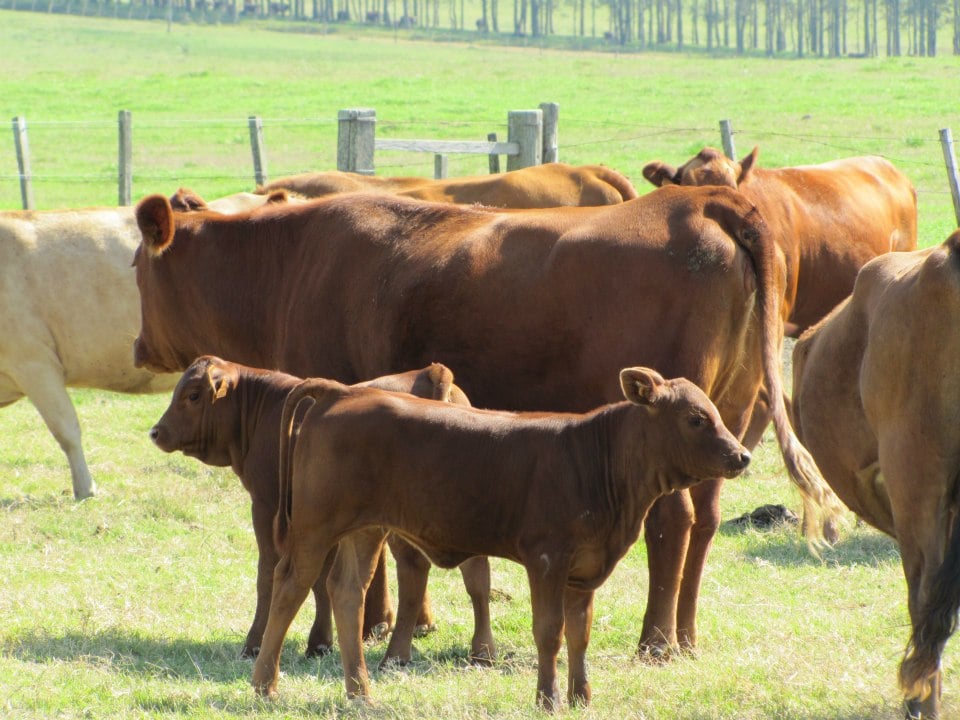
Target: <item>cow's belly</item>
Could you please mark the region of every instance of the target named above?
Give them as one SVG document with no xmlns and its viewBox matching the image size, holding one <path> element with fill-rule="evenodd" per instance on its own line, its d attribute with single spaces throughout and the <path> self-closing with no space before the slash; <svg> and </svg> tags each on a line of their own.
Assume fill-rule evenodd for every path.
<svg viewBox="0 0 960 720">
<path fill-rule="evenodd" d="M 573 558 L 567 584 L 572 587 L 583 590 L 595 590 L 607 579 L 623 553 L 614 553 L 603 547 L 597 546 L 588 546 L 578 550 Z"/>
</svg>

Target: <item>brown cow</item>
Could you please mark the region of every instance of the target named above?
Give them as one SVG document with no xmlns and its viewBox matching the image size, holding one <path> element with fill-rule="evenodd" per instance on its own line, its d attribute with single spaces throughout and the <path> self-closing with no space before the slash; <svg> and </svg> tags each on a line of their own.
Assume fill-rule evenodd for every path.
<svg viewBox="0 0 960 720">
<path fill-rule="evenodd" d="M 941 685 L 939 665 L 942 648 L 954 628 L 960 597 L 960 439 L 957 429 L 957 409 L 960 404 L 960 379 L 954 367 L 960 350 L 960 235 L 959 230 L 938 247 L 910 253 L 885 255 L 870 262 L 861 271 L 851 297 L 822 322 L 803 335 L 794 348 L 794 411 L 797 430 L 837 494 L 857 515 L 898 541 L 907 582 L 912 638 L 900 673 L 910 717 L 937 718 Z"/>
<path fill-rule="evenodd" d="M 644 166 L 643 175 L 657 187 L 667 184 L 728 186 L 740 189 L 749 200 L 755 204 L 770 227 L 785 256 L 788 274 L 785 302 L 788 313 L 786 333 L 794 338 L 825 315 L 851 292 L 858 270 L 873 257 L 892 251 L 909 251 L 917 249 L 917 197 L 910 180 L 884 158 L 873 156 L 848 158 L 817 165 L 770 169 L 757 166 L 758 146 L 739 163 L 731 160 L 709 146 L 677 169 L 656 160 Z"/>
<path fill-rule="evenodd" d="M 594 206 L 618 204 L 637 197 L 638 193 L 628 179 L 616 171 L 601 165 L 572 166 L 564 163 L 549 163 L 503 173 L 437 180 L 417 177 L 378 177 L 335 171 L 302 174 L 276 180 L 258 189 L 259 194 L 281 189 L 289 190 L 305 197 L 317 198 L 334 193 L 361 191 L 383 192 L 422 200 L 463 204 L 477 203 L 493 207 L 510 208 L 541 208 L 563 206 Z"/>
<path fill-rule="evenodd" d="M 286 395 L 302 379 L 283 373 L 252 368 L 204 355 L 191 364 L 177 384 L 168 408 L 149 433 L 155 444 L 165 452 L 179 451 L 212 466 L 231 466 L 251 496 L 253 525 L 259 552 L 256 612 L 241 653 L 245 657 L 255 657 L 259 651 L 270 603 L 274 570 L 278 557 L 273 541 L 273 523 L 278 507 L 278 477 L 281 412 Z M 409 661 L 416 622 L 424 598 L 429 564 L 420 552 L 401 539 L 391 536 L 391 547 L 397 560 L 400 600 L 396 625 L 383 661 Z M 439 363 L 423 369 L 379 378 L 360 384 L 449 402 L 470 405 L 464 394 L 454 383 L 451 371 Z M 473 603 L 476 622 L 470 657 L 481 661 L 491 659 L 495 650 L 489 620 L 489 564 L 486 558 L 473 558 L 462 566 L 464 582 Z M 307 642 L 306 656 L 320 656 L 333 646 L 329 602 L 322 576 L 314 588 L 317 614 Z M 433 622 L 428 615 L 418 624 L 429 626 Z M 365 636 L 371 633 L 371 627 L 365 627 Z"/>
<path fill-rule="evenodd" d="M 243 217 L 204 212 L 174 213 L 164 196 L 148 196 L 137 208 L 144 239 L 135 260 L 142 307 L 142 330 L 135 344 L 136 363 L 151 368 L 182 369 L 200 354 L 211 353 L 250 365 L 349 382 L 438 361 L 457 369 L 458 383 L 478 406 L 508 409 L 581 411 L 623 398 L 615 375 L 621 368 L 642 364 L 672 376 L 686 376 L 708 392 L 731 431 L 742 433 L 762 379 L 775 390 L 774 423 L 787 467 L 813 517 L 818 502 L 829 511 L 836 501 L 791 429 L 782 398 L 779 358 L 783 262 L 756 209 L 732 189 L 670 187 L 615 206 L 521 211 L 420 202 L 384 195 L 345 194 L 300 205 L 270 205 Z M 719 520 L 720 479 L 658 501 L 646 521 L 651 579 L 640 649 L 662 656 L 671 646 L 696 644 L 696 606 L 703 566 Z"/>
<path fill-rule="evenodd" d="M 335 543 L 343 543 L 328 582 L 335 614 L 348 697 L 370 695 L 359 624 L 364 586 L 372 574 L 385 528 L 407 537 L 440 566 L 452 567 L 476 555 L 494 555 L 522 563 L 529 579 L 538 662 L 537 703 L 546 709 L 558 709 L 557 656 L 565 633 L 568 651 L 568 702 L 586 705 L 592 696 L 585 665 L 595 592 L 637 539 L 646 513 L 658 497 L 715 477 L 733 478 L 747 467 L 751 455 L 724 425 L 711 400 L 687 379 L 666 380 L 648 368 L 625 368 L 619 378 L 627 401 L 582 414 L 514 413 L 469 409 L 376 390 L 356 390 L 330 380 L 309 380 L 290 392 L 284 408 L 280 457 L 280 506 L 275 534 L 281 555 L 263 647 L 254 668 L 253 683 L 260 694 L 275 695 L 282 639 Z M 291 421 L 299 403 L 312 399 L 295 439 L 291 437 Z"/>
</svg>

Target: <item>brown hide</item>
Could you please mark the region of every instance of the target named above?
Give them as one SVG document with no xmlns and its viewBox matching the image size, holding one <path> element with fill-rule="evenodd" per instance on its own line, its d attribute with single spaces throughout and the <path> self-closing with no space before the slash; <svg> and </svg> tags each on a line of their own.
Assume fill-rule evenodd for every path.
<svg viewBox="0 0 960 720">
<path fill-rule="evenodd" d="M 960 599 L 960 534 L 957 478 L 960 467 L 960 437 L 957 433 L 960 381 L 955 365 L 960 349 L 960 232 L 955 233 L 943 244 L 935 248 L 877 258 L 862 268 L 851 298 L 799 339 L 794 350 L 794 411 L 797 430 L 836 493 L 858 516 L 898 540 L 908 588 L 908 602 L 913 632 L 910 650 L 900 672 L 913 717 L 937 717 L 940 690 L 939 655 L 952 630 Z"/>
<path fill-rule="evenodd" d="M 243 657 L 254 657 L 258 654 L 268 613 L 278 555 L 273 542 L 273 525 L 278 506 L 278 475 L 281 416 L 285 397 L 302 379 L 283 373 L 252 368 L 209 356 L 201 356 L 184 373 L 174 391 L 169 407 L 149 433 L 155 444 L 165 452 L 179 451 L 212 466 L 231 466 L 251 497 L 252 519 L 259 552 L 256 612 L 242 650 Z M 410 661 L 411 643 L 426 588 L 429 563 L 424 562 L 421 554 L 399 538 L 391 538 L 400 578 L 398 618 L 384 660 Z M 451 371 L 438 363 L 422 369 L 378 378 L 360 384 L 437 400 L 470 405 L 463 393 L 454 383 Z M 489 566 L 485 558 L 474 558 L 463 566 L 464 581 L 473 601 L 477 620 L 471 653 L 476 660 L 490 659 L 495 651 L 489 623 Z M 307 656 L 323 655 L 333 644 L 325 572 L 315 584 L 316 616 L 307 644 Z M 430 626 L 431 620 L 428 615 L 420 624 Z"/>
<path fill-rule="evenodd" d="M 279 179 L 259 188 L 256 192 L 267 193 L 279 189 L 289 190 L 305 197 L 320 197 L 334 193 L 363 191 L 384 192 L 421 200 L 465 204 L 477 204 L 505 208 L 541 208 L 563 206 L 593 206 L 617 204 L 639 195 L 627 178 L 614 170 L 600 165 L 571 166 L 563 163 L 549 163 L 503 173 L 435 180 L 426 178 L 406 177 L 386 178 L 334 171 L 303 174 Z"/>
<path fill-rule="evenodd" d="M 847 158 L 818 165 L 768 169 L 757 166 L 757 147 L 740 163 L 732 161 L 715 148 L 706 148 L 678 169 L 657 161 L 644 166 L 643 175 L 656 186 L 667 184 L 698 185 L 722 185 L 738 188 L 759 209 L 785 255 L 788 272 L 785 307 L 788 312 L 787 333 L 795 337 L 826 314 L 851 292 L 858 271 L 869 259 L 891 251 L 909 251 L 917 248 L 917 197 L 911 182 L 887 160 L 874 156 Z"/>
<path fill-rule="evenodd" d="M 274 694 L 279 673 L 280 649 L 289 624 L 336 542 L 356 548 L 349 558 L 341 552 L 329 577 L 348 696 L 369 695 L 358 617 L 363 586 L 372 569 L 376 543 L 366 544 L 383 527 L 409 538 L 435 562 L 449 568 L 474 555 L 496 555 L 524 564 L 531 586 L 534 634 L 538 650 L 538 704 L 552 710 L 559 705 L 555 662 L 564 631 L 568 642 L 571 702 L 587 703 L 591 695 L 585 667 L 593 594 L 638 537 L 645 514 L 658 496 L 716 477 L 735 477 L 749 464 L 750 455 L 724 425 L 717 410 L 702 391 L 687 379 L 666 380 L 648 368 L 628 368 L 619 375 L 627 400 L 586 414 L 513 413 L 465 408 L 372 389 L 351 388 L 327 379 L 306 381 L 288 394 L 281 423 L 280 509 L 277 518 L 277 540 L 282 556 L 263 648 L 254 670 L 254 684 L 261 693 Z M 311 405 L 297 430 L 292 429 L 295 412 L 306 404 Z"/>
<path fill-rule="evenodd" d="M 149 196 L 137 208 L 144 239 L 135 261 L 142 302 L 142 327 L 134 353 L 138 364 L 178 371 L 205 352 L 294 374 L 351 382 L 437 361 L 455 369 L 459 383 L 474 403 L 487 408 L 582 411 L 622 397 L 616 378 L 621 368 L 639 364 L 698 383 L 717 405 L 728 428 L 742 433 L 762 379 L 775 393 L 774 426 L 792 479 L 799 484 L 812 517 L 818 502 L 829 508 L 832 498 L 789 426 L 782 400 L 779 355 L 784 264 L 753 205 L 730 188 L 669 187 L 611 207 L 513 211 L 420 202 L 382 195 L 343 194 L 297 206 L 275 205 L 236 218 L 201 212 L 174 214 L 164 196 Z M 655 506 L 646 524 L 650 542 L 651 583 L 642 638 L 643 649 L 696 643 L 696 601 L 703 564 L 719 519 L 719 480 L 686 492 L 669 496 Z"/>
</svg>

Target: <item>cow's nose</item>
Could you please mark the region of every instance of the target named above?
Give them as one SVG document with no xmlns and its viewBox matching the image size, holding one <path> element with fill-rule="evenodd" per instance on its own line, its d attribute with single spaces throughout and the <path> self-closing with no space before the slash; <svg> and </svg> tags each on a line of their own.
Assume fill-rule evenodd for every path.
<svg viewBox="0 0 960 720">
<path fill-rule="evenodd" d="M 157 442 L 160 435 L 160 431 L 159 426 L 155 425 L 149 431 L 149 436 L 151 440 L 155 443 Z"/>
<path fill-rule="evenodd" d="M 751 453 L 745 449 L 738 454 L 737 461 L 740 468 L 746 468 L 749 464 L 752 458 Z"/>
</svg>

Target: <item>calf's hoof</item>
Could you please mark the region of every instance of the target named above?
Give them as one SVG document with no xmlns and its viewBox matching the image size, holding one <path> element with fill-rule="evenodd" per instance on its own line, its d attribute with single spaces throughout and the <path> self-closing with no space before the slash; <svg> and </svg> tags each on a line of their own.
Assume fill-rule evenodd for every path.
<svg viewBox="0 0 960 720">
<path fill-rule="evenodd" d="M 649 643 L 641 642 L 638 647 L 637 656 L 640 661 L 650 665 L 663 665 L 671 661 L 674 654 L 680 649 L 665 643 Z"/>
<path fill-rule="evenodd" d="M 331 652 L 332 648 L 329 644 L 321 643 L 316 645 L 308 646 L 305 651 L 305 658 L 318 658 L 323 657 Z"/>
<path fill-rule="evenodd" d="M 375 625 L 368 630 L 364 635 L 364 641 L 368 643 L 375 643 L 384 640 L 390 632 L 390 624 L 386 622 L 382 622 Z"/>
<path fill-rule="evenodd" d="M 397 656 L 385 656 L 378 665 L 378 669 L 382 671 L 401 670 L 409 665 L 411 661 L 409 658 L 404 658 Z"/>
<path fill-rule="evenodd" d="M 490 647 L 485 646 L 475 651 L 472 650 L 468 658 L 469 662 L 473 665 L 483 667 L 492 667 L 495 659 L 495 653 Z"/>
<path fill-rule="evenodd" d="M 420 624 L 415 627 L 414 632 L 414 637 L 420 638 L 425 636 L 437 630 L 437 626 L 433 622 L 428 624 Z"/>
<path fill-rule="evenodd" d="M 259 645 L 253 647 L 244 645 L 240 652 L 240 659 L 254 659 L 258 656 L 260 649 Z"/>
</svg>

